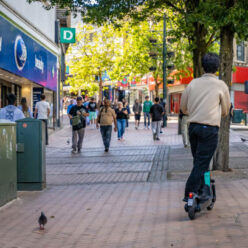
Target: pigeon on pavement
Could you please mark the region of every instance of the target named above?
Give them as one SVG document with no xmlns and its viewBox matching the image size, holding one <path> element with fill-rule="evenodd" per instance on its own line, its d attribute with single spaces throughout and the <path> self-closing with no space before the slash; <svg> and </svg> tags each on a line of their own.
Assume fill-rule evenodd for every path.
<svg viewBox="0 0 248 248">
<path fill-rule="evenodd" d="M 47 218 L 43 212 L 41 212 L 41 214 L 38 220 L 38 222 L 40 226 L 40 230 L 44 230 L 44 226 L 45 226 L 47 222 Z"/>
</svg>

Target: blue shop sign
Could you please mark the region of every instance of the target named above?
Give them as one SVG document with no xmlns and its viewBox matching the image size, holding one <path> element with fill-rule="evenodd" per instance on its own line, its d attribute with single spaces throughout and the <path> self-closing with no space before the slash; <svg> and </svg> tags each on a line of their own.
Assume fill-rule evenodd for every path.
<svg viewBox="0 0 248 248">
<path fill-rule="evenodd" d="M 0 68 L 4 69 L 15 74 L 28 79 L 49 89 L 56 91 L 57 89 L 57 57 L 27 35 L 21 31 L 0 15 Z"/>
</svg>

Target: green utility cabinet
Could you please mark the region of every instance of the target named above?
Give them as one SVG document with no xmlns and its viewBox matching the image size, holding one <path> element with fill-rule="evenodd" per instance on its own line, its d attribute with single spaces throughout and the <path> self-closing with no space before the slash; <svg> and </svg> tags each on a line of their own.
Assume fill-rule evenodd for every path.
<svg viewBox="0 0 248 248">
<path fill-rule="evenodd" d="M 243 111 L 242 109 L 234 109 L 233 112 L 232 123 L 241 123 L 242 119 L 244 118 Z"/>
<path fill-rule="evenodd" d="M 45 156 L 46 152 L 45 141 L 45 126 L 42 121 L 30 118 L 26 118 L 21 120 L 16 121 L 17 129 L 17 185 L 17 189 L 21 191 L 26 190 L 24 191 L 41 190 L 46 187 L 46 174 L 45 169 L 46 165 Z"/>
<path fill-rule="evenodd" d="M 0 206 L 1 206 L 10 201 L 16 198 L 17 182 L 16 184 L 17 179 L 17 175 L 16 171 L 17 166 L 16 161 L 16 123 L 3 120 L 0 120 Z"/>
</svg>

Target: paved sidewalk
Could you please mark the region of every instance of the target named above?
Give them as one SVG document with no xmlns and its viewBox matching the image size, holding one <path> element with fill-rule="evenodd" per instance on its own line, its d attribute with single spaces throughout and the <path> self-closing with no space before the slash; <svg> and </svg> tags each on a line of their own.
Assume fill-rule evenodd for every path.
<svg viewBox="0 0 248 248">
<path fill-rule="evenodd" d="M 177 134 L 177 123 L 175 120 L 168 121 L 168 126 L 163 129 L 163 134 L 160 135 L 160 141 L 153 141 L 153 138 L 151 129 L 145 129 L 141 122 L 140 127 L 137 131 L 134 127 L 134 123 L 130 123 L 129 128 L 126 129 L 124 137 L 126 139 L 123 141 L 118 141 L 117 137 L 117 133 L 112 132 L 112 136 L 111 147 L 136 146 L 141 146 L 164 145 L 173 146 L 177 145 L 183 147 L 182 140 L 182 136 Z M 67 145 L 67 141 L 71 142 L 71 127 L 67 124 L 69 121 L 65 115 L 64 120 L 64 128 L 58 132 L 55 132 L 49 139 L 50 147 L 55 147 L 59 148 L 63 147 L 71 147 Z M 83 148 L 90 148 L 103 147 L 100 131 L 87 126 L 85 134 L 85 139 L 83 143 Z M 230 138 L 230 142 L 241 142 L 240 137 L 243 136 L 240 132 L 238 133 L 230 130 L 231 135 Z"/>
<path fill-rule="evenodd" d="M 182 197 L 186 178 L 192 165 L 192 160 L 189 149 L 184 149 L 182 144 L 181 137 L 177 135 L 176 124 L 170 122 L 159 142 L 153 142 L 150 130 L 134 130 L 132 124 L 126 134 L 126 140 L 119 142 L 113 134 L 112 146 L 108 154 L 104 153 L 101 138 L 97 130 L 87 129 L 82 154 L 72 155 L 70 147 L 67 143 L 70 133 L 69 126 L 51 135 L 50 144 L 47 148 L 47 189 L 41 192 L 18 192 L 18 200 L 0 209 L 0 248 L 151 248 L 183 247 L 196 248 L 221 247 L 225 248 L 238 247 L 247 247 L 248 239 L 248 186 L 247 175 L 248 147 L 241 143 L 239 134 L 231 131 L 231 165 L 234 169 L 232 173 L 226 173 L 218 172 L 214 173 L 217 180 L 217 202 L 212 212 L 203 211 L 195 221 L 189 221 L 187 215 L 183 209 Z M 48 216 L 48 223 L 44 232 L 39 230 L 37 220 L 42 210 Z"/>
</svg>

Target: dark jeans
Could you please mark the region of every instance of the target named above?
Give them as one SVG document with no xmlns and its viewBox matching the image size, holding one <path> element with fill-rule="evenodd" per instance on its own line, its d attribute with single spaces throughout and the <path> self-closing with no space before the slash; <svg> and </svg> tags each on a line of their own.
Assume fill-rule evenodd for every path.
<svg viewBox="0 0 248 248">
<path fill-rule="evenodd" d="M 127 121 L 125 123 L 126 127 L 129 127 L 129 120 L 128 119 L 124 120 Z"/>
<path fill-rule="evenodd" d="M 148 112 L 144 112 L 144 125 L 145 127 L 148 126 L 149 128 L 150 124 L 150 113 Z M 147 121 L 146 120 L 148 117 L 148 125 L 147 125 Z"/>
<path fill-rule="evenodd" d="M 112 131 L 112 126 L 101 126 L 100 129 L 104 145 L 107 150 L 110 146 L 111 137 Z"/>
<path fill-rule="evenodd" d="M 163 116 L 162 125 L 161 126 L 162 128 L 167 127 L 163 124 L 167 121 L 167 115 L 165 113 Z"/>
<path fill-rule="evenodd" d="M 193 156 L 193 168 L 189 177 L 186 184 L 185 191 L 185 197 L 188 197 L 190 191 L 191 192 L 198 193 L 199 190 L 204 183 L 204 173 L 209 170 L 209 165 L 217 146 L 218 140 L 218 132 L 219 128 L 214 126 L 205 125 L 201 124 L 191 123 L 189 127 L 189 134 L 192 154 Z"/>
<path fill-rule="evenodd" d="M 48 120 L 44 119 L 39 119 L 45 123 L 45 133 L 46 141 L 45 142 L 47 146 L 48 144 Z"/>
</svg>

